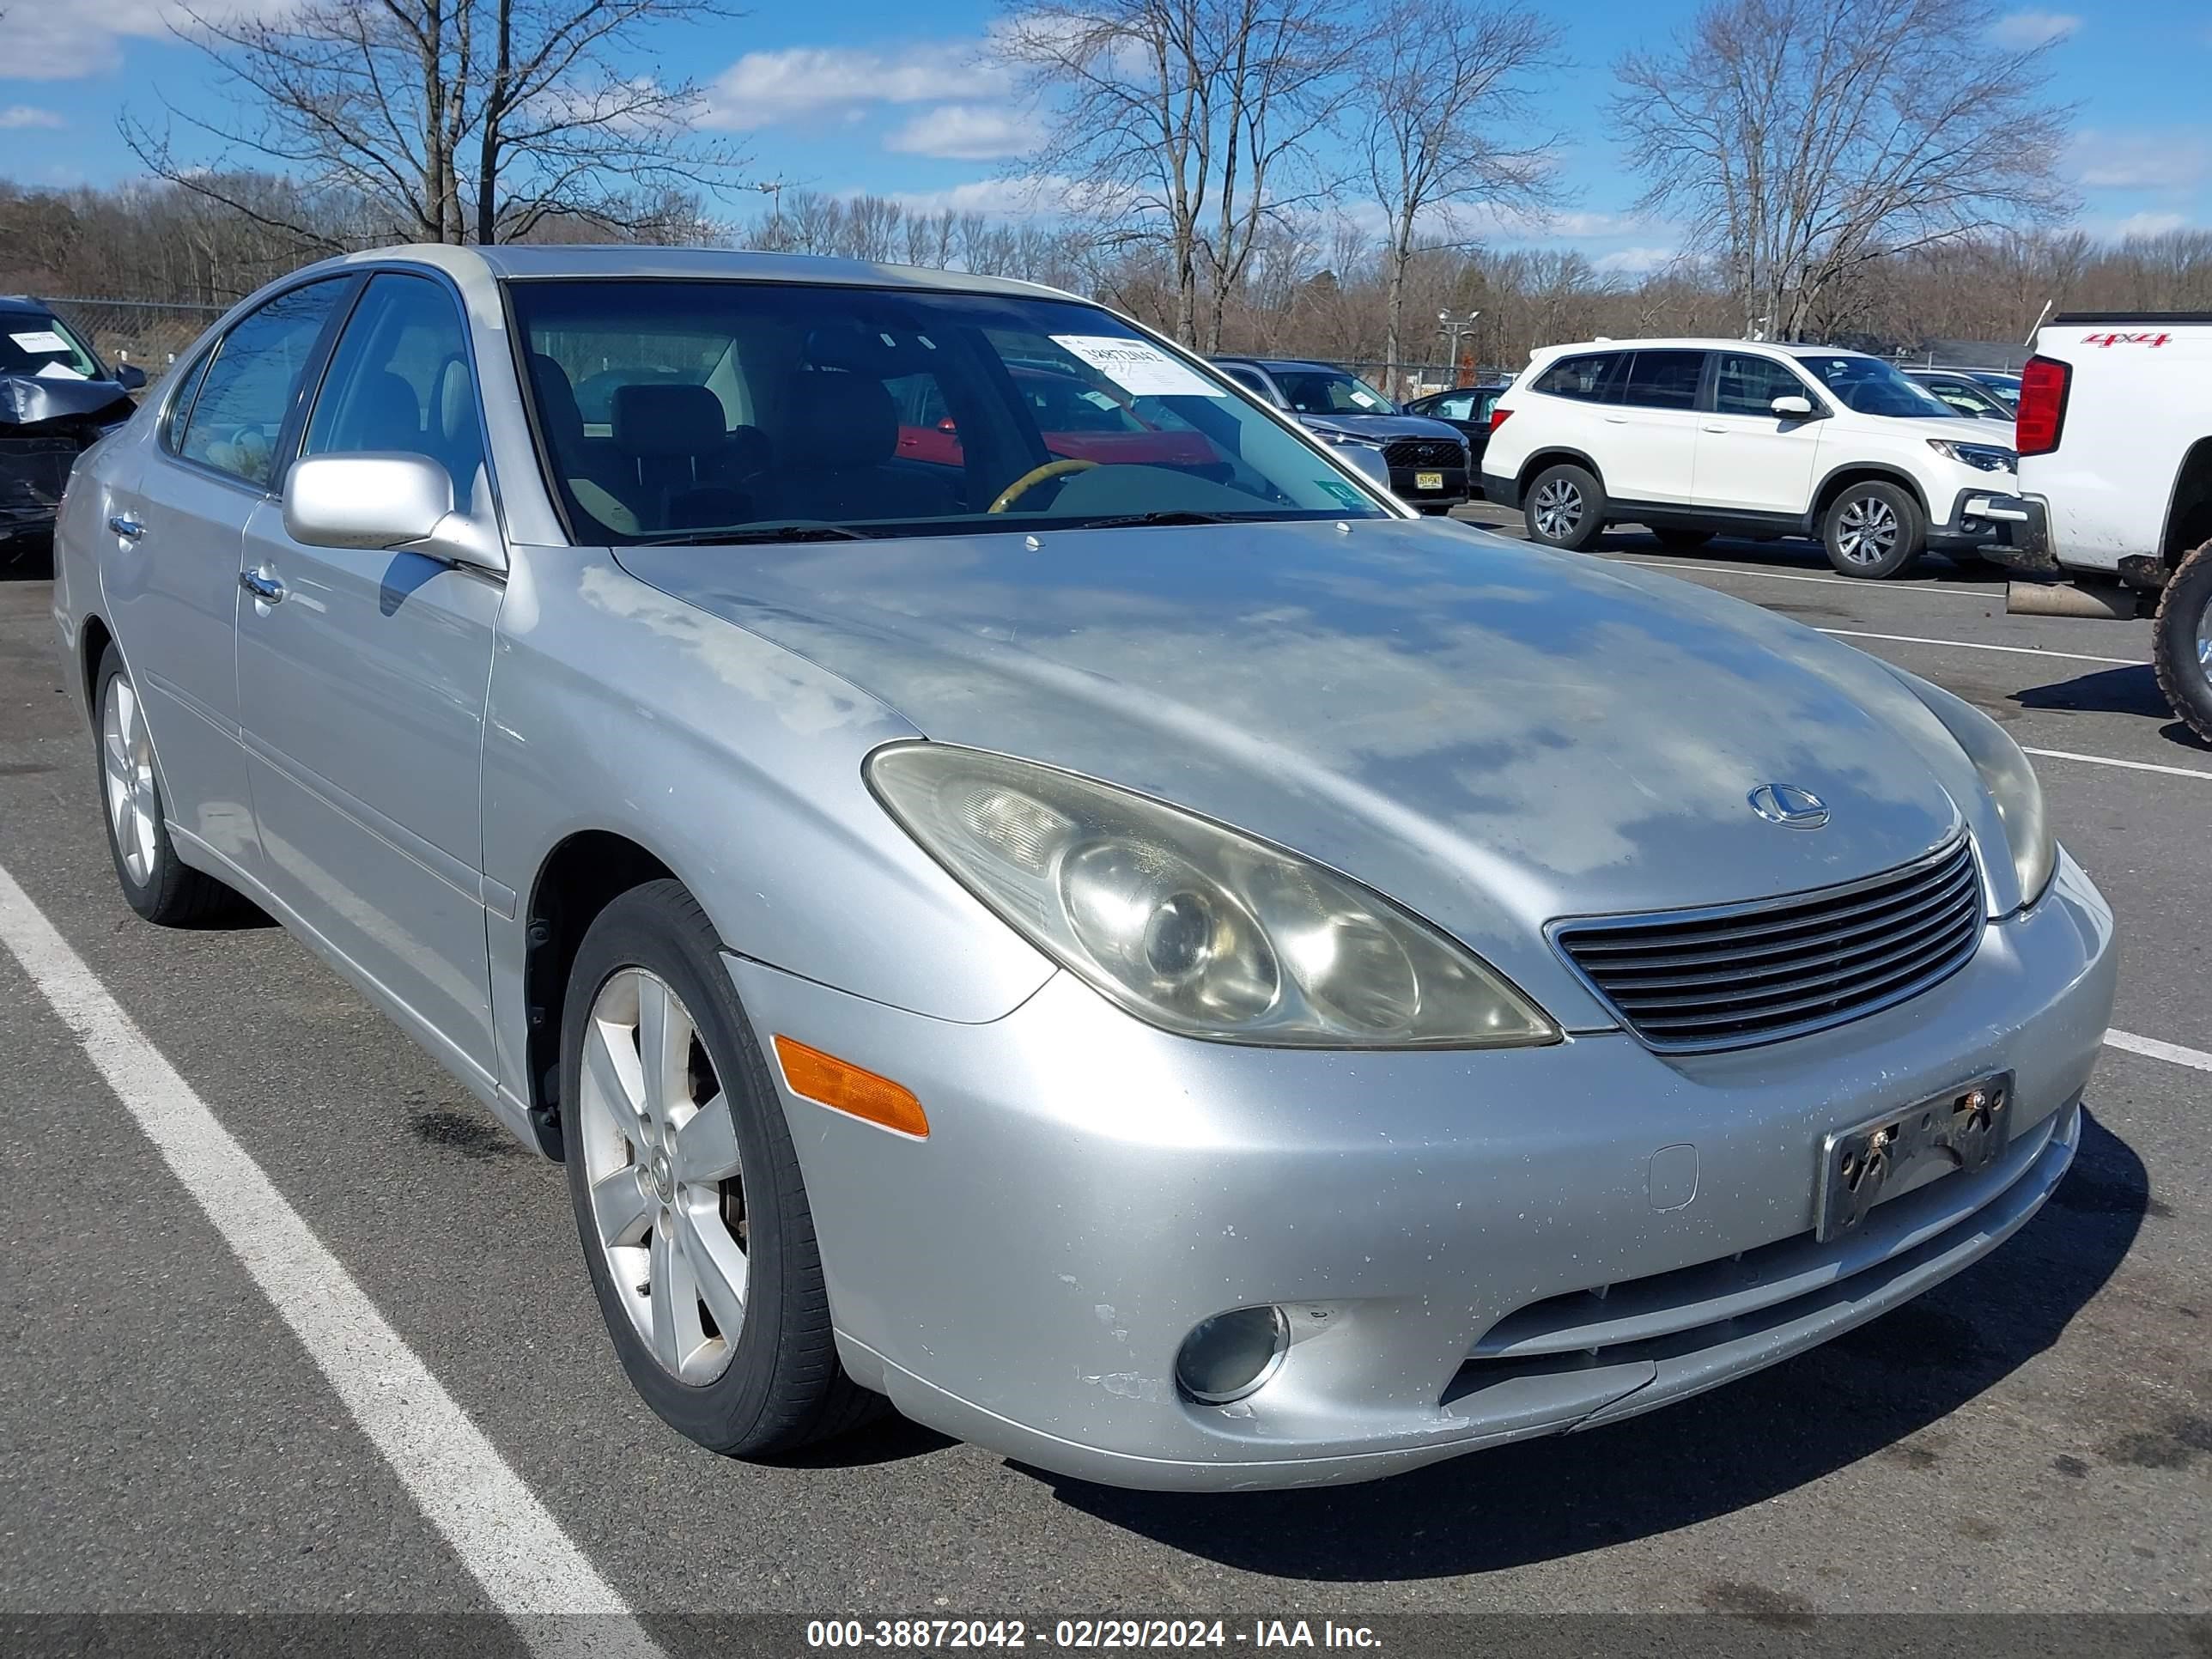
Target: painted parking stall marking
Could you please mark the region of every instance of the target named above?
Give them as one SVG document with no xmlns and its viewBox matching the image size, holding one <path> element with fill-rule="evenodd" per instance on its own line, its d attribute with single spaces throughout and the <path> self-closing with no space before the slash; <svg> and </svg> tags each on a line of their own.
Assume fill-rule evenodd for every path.
<svg viewBox="0 0 2212 1659">
<path fill-rule="evenodd" d="M 0 940 L 21 965 L 121 1103 L 284 1321 L 422 1510 L 533 1652 L 551 1659 L 658 1659 L 659 1652 L 623 1601 L 240 1145 L 126 1013 L 4 868 L 0 868 Z"/>
<path fill-rule="evenodd" d="M 2212 1073 L 2212 1054 L 2160 1040 L 2116 1030 L 2107 1030 L 2104 1041 L 2108 1045 L 2130 1053 Z"/>
<path fill-rule="evenodd" d="M 2095 655 L 2033 647 L 1842 629 L 1824 628 L 1815 630 L 1836 637 L 1908 643 L 2128 666 L 2149 666 L 2147 659 Z"/>
<path fill-rule="evenodd" d="M 2023 745 L 2022 752 L 2033 757 L 2069 761 L 2212 781 L 2212 771 L 2043 748 Z"/>
</svg>

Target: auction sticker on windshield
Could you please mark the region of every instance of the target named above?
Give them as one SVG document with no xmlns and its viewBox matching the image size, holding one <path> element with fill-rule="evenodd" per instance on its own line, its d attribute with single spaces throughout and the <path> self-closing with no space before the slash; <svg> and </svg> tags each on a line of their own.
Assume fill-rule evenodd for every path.
<svg viewBox="0 0 2212 1659">
<path fill-rule="evenodd" d="M 1228 396 L 1225 389 L 1211 384 L 1145 340 L 1122 337 L 1073 335 L 1051 337 L 1055 343 L 1097 370 L 1133 396 Z"/>
</svg>

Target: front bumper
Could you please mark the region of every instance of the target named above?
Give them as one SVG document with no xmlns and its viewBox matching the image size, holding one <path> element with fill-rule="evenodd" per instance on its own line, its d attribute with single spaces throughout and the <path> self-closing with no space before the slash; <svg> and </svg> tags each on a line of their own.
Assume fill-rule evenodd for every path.
<svg viewBox="0 0 2212 1659">
<path fill-rule="evenodd" d="M 1930 525 L 1927 545 L 1938 550 L 1979 550 L 2002 560 L 2011 544 L 2015 527 L 2027 521 L 2030 504 L 2023 498 L 1998 487 L 1963 488 L 1955 493 L 1945 520 Z"/>
<path fill-rule="evenodd" d="M 926 1142 L 896 1137 L 786 1092 L 846 1365 L 913 1418 L 1036 1466 L 1121 1486 L 1205 1490 L 1371 1479 L 1492 1443 L 1607 1421 L 1685 1397 L 1796 1353 L 1897 1304 L 1983 1255 L 2028 1219 L 2066 1170 L 2080 1133 L 2078 1105 L 2112 1006 L 2112 914 L 2078 867 L 2064 857 L 2052 890 L 2033 911 L 1988 926 L 1976 958 L 1949 979 L 1899 1007 L 1784 1045 L 1663 1060 L 1621 1033 L 1579 1036 L 1549 1048 L 1483 1053 L 1310 1054 L 1199 1042 L 1152 1030 L 1062 973 L 1004 1019 L 966 1026 L 909 1015 L 732 957 L 729 969 L 763 1038 L 784 1032 L 913 1088 L 931 1119 Z M 1994 1165 L 1899 1194 L 1843 1239 L 1819 1245 L 1810 1233 L 1822 1135 L 2001 1071 L 2014 1076 L 2014 1141 Z M 1234 1406 L 1197 1405 L 1174 1383 L 1175 1353 L 1194 1324 L 1219 1311 L 1269 1303 L 1288 1310 L 1294 1342 L 1271 1381 Z"/>
</svg>

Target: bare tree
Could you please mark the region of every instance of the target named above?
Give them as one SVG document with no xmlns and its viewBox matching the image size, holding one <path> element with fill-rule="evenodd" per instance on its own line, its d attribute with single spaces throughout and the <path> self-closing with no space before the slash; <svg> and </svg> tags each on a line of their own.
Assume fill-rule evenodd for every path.
<svg viewBox="0 0 2212 1659">
<path fill-rule="evenodd" d="M 1490 0 L 1384 0 L 1360 54 L 1368 105 L 1359 139 L 1367 185 L 1387 216 L 1384 359 L 1401 362 L 1405 290 L 1425 219 L 1437 216 L 1460 234 L 1429 234 L 1429 241 L 1465 240 L 1457 210 L 1478 206 L 1527 211 L 1540 206 L 1551 176 L 1555 140 L 1549 137 L 1513 137 L 1539 75 L 1559 64 L 1557 28 L 1518 3 L 1492 4 Z"/>
<path fill-rule="evenodd" d="M 670 199 L 726 179 L 741 161 L 724 145 L 694 136 L 703 94 L 694 81 L 663 84 L 621 64 L 622 52 L 656 24 L 727 14 L 716 0 L 309 0 L 269 15 L 220 15 L 186 5 L 179 35 L 210 58 L 234 95 L 228 119 L 188 114 L 171 106 L 159 131 L 127 114 L 121 124 L 127 142 L 152 173 L 298 237 L 306 249 L 343 247 L 325 224 L 276 215 L 229 191 L 238 157 L 250 156 L 311 192 L 344 194 L 371 211 L 367 235 L 455 243 L 526 240 L 565 220 L 597 232 L 650 232 Z M 185 152 L 195 142 L 217 149 L 226 168 L 214 173 Z"/>
<path fill-rule="evenodd" d="M 1215 297 L 1204 328 L 1205 344 L 1218 344 L 1227 293 L 1241 281 L 1265 225 L 1299 201 L 1297 185 L 1288 183 L 1344 89 L 1345 43 L 1328 0 L 1049 0 L 1012 12 L 1000 39 L 1002 52 L 1024 72 L 1030 93 L 1049 115 L 1048 142 L 1028 165 L 1083 179 L 1080 200 L 1123 242 L 1157 241 L 1165 252 L 1175 299 L 1172 331 L 1187 343 L 1200 343 L 1200 285 L 1210 282 Z"/>
<path fill-rule="evenodd" d="M 1695 245 L 1719 254 L 1741 303 L 1745 329 L 1795 339 L 1823 309 L 1823 294 L 1867 263 L 1991 228 L 2052 219 L 2069 205 L 2055 169 L 2071 112 L 2045 100 L 2050 43 L 2011 52 L 1990 45 L 1986 9 L 1969 0 L 1715 0 L 1668 52 L 1625 57 L 1613 111 L 1636 167 L 1650 180 L 1643 204 L 1680 217 Z"/>
</svg>

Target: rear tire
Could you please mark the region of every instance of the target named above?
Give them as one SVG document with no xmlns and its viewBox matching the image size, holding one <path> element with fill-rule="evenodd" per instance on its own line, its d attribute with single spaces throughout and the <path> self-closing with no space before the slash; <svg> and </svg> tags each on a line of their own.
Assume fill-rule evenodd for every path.
<svg viewBox="0 0 2212 1659">
<path fill-rule="evenodd" d="M 1669 552 L 1686 554 L 1702 549 L 1713 539 L 1714 532 L 1668 526 L 1653 528 L 1650 532 L 1664 550 Z"/>
<path fill-rule="evenodd" d="M 1872 480 L 1848 485 L 1830 505 L 1823 520 L 1823 543 L 1832 567 L 1845 576 L 1873 580 L 1896 576 L 1914 563 L 1924 549 L 1927 532 L 1925 517 L 1913 496 L 1899 485 Z"/>
<path fill-rule="evenodd" d="M 2200 739 L 2212 744 L 2212 541 L 2185 556 L 2162 588 L 2154 622 L 2154 666 L 2159 687 L 2178 715 Z"/>
<path fill-rule="evenodd" d="M 572 969 L 563 1016 L 559 1112 L 573 1206 L 593 1290 L 623 1367 L 644 1401 L 672 1428 L 712 1450 L 744 1458 L 782 1454 L 842 1433 L 881 1415 L 889 1403 L 848 1379 L 836 1356 L 823 1272 L 801 1173 L 769 1068 L 720 960 L 721 943 L 702 909 L 678 882 L 647 883 L 615 899 L 590 926 Z"/>
<path fill-rule="evenodd" d="M 1581 551 L 1589 546 L 1604 530 L 1607 503 L 1601 485 L 1590 471 L 1577 465 L 1562 464 L 1546 468 L 1532 480 L 1524 504 L 1524 519 L 1530 540 L 1563 550 Z"/>
<path fill-rule="evenodd" d="M 103 653 L 95 681 L 94 713 L 104 820 L 113 866 L 126 900 L 139 916 L 159 925 L 189 928 L 216 921 L 243 902 L 235 892 L 216 878 L 185 864 L 178 854 L 166 823 L 166 808 L 151 738 L 131 674 L 112 642 Z"/>
</svg>

